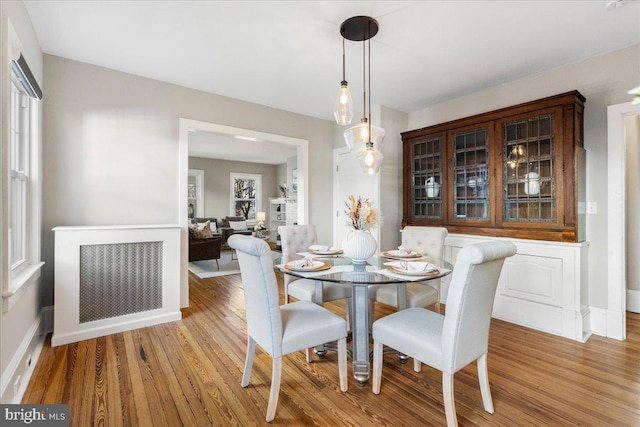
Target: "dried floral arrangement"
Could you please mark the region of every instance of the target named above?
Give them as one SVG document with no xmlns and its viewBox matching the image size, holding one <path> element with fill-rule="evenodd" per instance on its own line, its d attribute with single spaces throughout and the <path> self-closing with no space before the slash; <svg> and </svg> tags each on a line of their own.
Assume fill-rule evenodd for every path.
<svg viewBox="0 0 640 427">
<path fill-rule="evenodd" d="M 379 223 L 380 217 L 378 212 L 373 203 L 367 198 L 357 197 L 357 199 L 351 194 L 345 204 L 348 208 L 345 212 L 349 219 L 348 225 L 352 225 L 357 230 L 368 230 L 374 227 Z"/>
</svg>

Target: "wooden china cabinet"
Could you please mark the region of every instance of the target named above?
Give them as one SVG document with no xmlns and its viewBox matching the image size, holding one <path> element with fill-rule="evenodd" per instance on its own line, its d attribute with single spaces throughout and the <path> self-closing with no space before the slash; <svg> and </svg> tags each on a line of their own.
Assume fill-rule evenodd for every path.
<svg viewBox="0 0 640 427">
<path fill-rule="evenodd" d="M 445 226 L 452 233 L 566 242 L 581 242 L 585 240 L 584 213 L 585 181 L 585 153 L 583 143 L 583 114 L 585 98 L 576 90 L 562 94 L 445 123 L 402 133 L 403 149 L 403 225 L 422 225 Z"/>
</svg>

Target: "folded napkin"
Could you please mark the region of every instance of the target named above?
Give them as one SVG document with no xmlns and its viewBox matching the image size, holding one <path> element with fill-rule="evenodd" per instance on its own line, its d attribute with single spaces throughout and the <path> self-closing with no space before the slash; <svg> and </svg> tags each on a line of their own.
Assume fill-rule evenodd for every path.
<svg viewBox="0 0 640 427">
<path fill-rule="evenodd" d="M 309 268 L 313 266 L 313 259 L 308 257 L 303 258 L 305 259 L 299 260 L 291 261 L 290 265 L 295 268 Z"/>
<path fill-rule="evenodd" d="M 398 255 L 410 255 L 412 252 L 412 250 L 404 247 L 402 246 L 398 246 Z"/>
<path fill-rule="evenodd" d="M 396 261 L 384 263 L 384 265 L 393 267 L 395 269 L 410 272 L 429 272 L 437 269 L 437 266 L 431 263 L 427 262 L 419 262 L 415 261 L 411 262 L 405 261 Z"/>
</svg>

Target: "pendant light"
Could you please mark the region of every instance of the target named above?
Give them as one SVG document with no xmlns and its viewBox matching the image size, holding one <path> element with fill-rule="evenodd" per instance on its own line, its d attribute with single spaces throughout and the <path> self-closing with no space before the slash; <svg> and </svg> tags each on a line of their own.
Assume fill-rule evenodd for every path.
<svg viewBox="0 0 640 427">
<path fill-rule="evenodd" d="M 379 150 L 375 148 L 373 141 L 372 143 L 373 129 L 371 122 L 371 96 L 369 96 L 369 101 L 368 140 L 365 145 L 365 148 L 361 150 L 358 159 L 364 173 L 373 174 L 378 173 L 382 164 L 383 156 Z M 369 62 L 368 66 L 369 72 L 369 95 L 371 95 L 370 80 L 370 41 L 368 41 L 369 54 L 368 56 Z M 382 136 L 378 144 L 379 144 L 384 136 L 384 129 L 378 127 L 382 132 Z"/>
<path fill-rule="evenodd" d="M 371 90 L 371 79 L 370 72 L 371 68 L 370 39 L 378 33 L 378 24 L 375 19 L 365 16 L 357 16 L 348 19 L 342 23 L 341 28 L 342 37 L 350 40 L 363 42 L 363 115 L 361 123 L 348 129 L 343 135 L 349 149 L 359 151 L 358 161 L 364 172 L 372 174 L 379 172 L 383 157 L 378 148 L 382 142 L 385 132 L 382 128 L 371 124 L 371 110 L 370 106 Z M 367 118 L 367 67 L 368 69 L 369 105 Z M 368 45 L 368 68 L 366 58 L 366 41 Z"/>
<path fill-rule="evenodd" d="M 340 125 L 347 125 L 351 123 L 354 115 L 352 98 L 345 75 L 345 40 L 343 36 L 343 54 L 342 58 L 343 66 L 343 76 L 338 96 L 335 103 L 334 115 L 336 122 Z"/>
</svg>

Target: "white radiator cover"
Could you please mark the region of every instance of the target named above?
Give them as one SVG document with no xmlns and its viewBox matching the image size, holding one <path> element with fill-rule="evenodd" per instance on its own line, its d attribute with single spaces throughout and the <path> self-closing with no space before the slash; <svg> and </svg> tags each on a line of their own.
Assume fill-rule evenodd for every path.
<svg viewBox="0 0 640 427">
<path fill-rule="evenodd" d="M 60 345 L 152 325 L 181 319 L 180 302 L 180 227 L 176 225 L 57 227 L 53 229 L 55 233 L 55 293 L 53 346 Z"/>
</svg>

